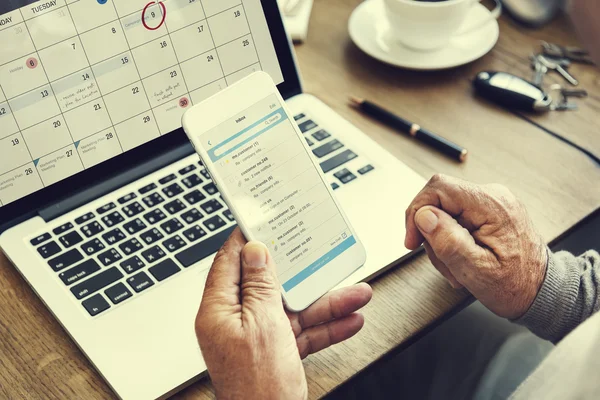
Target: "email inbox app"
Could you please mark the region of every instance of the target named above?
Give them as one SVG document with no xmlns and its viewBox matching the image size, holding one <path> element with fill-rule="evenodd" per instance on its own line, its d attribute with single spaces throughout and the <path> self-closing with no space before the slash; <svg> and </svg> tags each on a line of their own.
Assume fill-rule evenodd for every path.
<svg viewBox="0 0 600 400">
<path fill-rule="evenodd" d="M 254 233 L 255 238 L 267 244 L 277 263 L 279 277 L 285 290 L 289 291 L 355 244 L 356 241 L 312 161 L 310 153 L 306 149 L 294 129 L 293 123 L 283 110 L 276 96 L 271 95 L 203 136 L 207 153 L 223 178 L 228 195 L 243 213 L 244 220 L 249 230 Z"/>
</svg>

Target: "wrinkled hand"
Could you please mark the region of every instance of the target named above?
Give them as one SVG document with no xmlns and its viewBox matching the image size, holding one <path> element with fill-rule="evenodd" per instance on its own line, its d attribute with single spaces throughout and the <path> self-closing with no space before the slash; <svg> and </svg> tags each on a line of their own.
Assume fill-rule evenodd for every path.
<svg viewBox="0 0 600 400">
<path fill-rule="evenodd" d="M 265 246 L 256 242 L 247 243 L 240 230 L 236 229 L 217 255 L 208 276 L 201 305 L 196 320 L 195 327 L 201 350 L 218 397 L 222 399 L 303 399 L 307 397 L 307 384 L 301 359 L 307 356 L 353 336 L 363 327 L 363 316 L 355 312 L 370 302 L 372 291 L 368 285 L 363 284 L 330 293 L 301 313 L 291 313 L 284 310 L 274 262 Z"/>
<path fill-rule="evenodd" d="M 525 208 L 508 189 L 499 185 L 479 186 L 453 178 L 435 175 L 413 201 L 406 212 L 407 232 L 405 242 L 407 248 L 416 249 L 423 243 L 432 262 L 441 274 L 456 288 L 466 287 L 478 300 L 497 315 L 511 319 L 517 319 L 526 313 L 535 299 L 545 278 L 547 259 L 546 245 L 534 228 Z"/>
</svg>

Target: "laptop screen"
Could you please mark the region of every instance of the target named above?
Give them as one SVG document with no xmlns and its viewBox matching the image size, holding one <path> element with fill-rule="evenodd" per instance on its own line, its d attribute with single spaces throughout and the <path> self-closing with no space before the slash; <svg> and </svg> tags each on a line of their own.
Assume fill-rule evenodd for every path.
<svg viewBox="0 0 600 400">
<path fill-rule="evenodd" d="M 185 110 L 254 71 L 265 70 L 279 85 L 284 79 L 261 0 L 0 0 L 0 160 L 0 208 L 181 128 L 181 117 Z"/>
</svg>

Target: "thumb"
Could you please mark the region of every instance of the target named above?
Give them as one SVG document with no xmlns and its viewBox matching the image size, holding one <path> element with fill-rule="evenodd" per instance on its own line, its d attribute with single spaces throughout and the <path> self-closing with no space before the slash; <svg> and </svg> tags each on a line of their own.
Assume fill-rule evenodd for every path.
<svg viewBox="0 0 600 400">
<path fill-rule="evenodd" d="M 242 251 L 242 266 L 241 277 L 242 303 L 243 307 L 248 306 L 250 302 L 269 303 L 271 304 L 276 303 L 280 306 L 282 302 L 276 271 L 276 266 L 266 246 L 262 243 L 254 241 L 246 244 Z"/>
<path fill-rule="evenodd" d="M 415 216 L 415 222 L 419 230 L 423 235 L 438 259 L 446 265 L 453 274 L 457 269 L 470 264 L 483 252 L 483 249 L 477 245 L 473 237 L 468 230 L 463 227 L 453 218 L 441 209 L 432 206 L 428 206 L 420 209 Z"/>
</svg>

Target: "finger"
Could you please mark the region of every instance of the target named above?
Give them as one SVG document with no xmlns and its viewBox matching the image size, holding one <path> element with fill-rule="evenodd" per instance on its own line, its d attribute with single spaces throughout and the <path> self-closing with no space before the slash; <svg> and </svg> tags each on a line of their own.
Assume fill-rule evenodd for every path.
<svg viewBox="0 0 600 400">
<path fill-rule="evenodd" d="M 318 325 L 303 332 L 297 339 L 297 344 L 301 358 L 304 358 L 311 354 L 315 353 L 350 338 L 360 331 L 364 325 L 364 317 L 358 313 L 353 313 L 341 319 L 337 319 L 326 324 Z"/>
<path fill-rule="evenodd" d="M 283 312 L 280 288 L 277 277 L 276 268 L 274 261 L 270 255 L 266 246 L 262 243 L 253 241 L 245 245 L 242 251 L 241 293 L 243 312 L 248 311 L 252 312 L 274 310 L 269 307 L 275 307 Z"/>
<path fill-rule="evenodd" d="M 307 309 L 299 313 L 289 315 L 295 335 L 298 336 L 304 329 L 336 319 L 342 318 L 351 314 L 365 306 L 372 299 L 372 289 L 367 283 L 362 283 L 334 291 L 324 296 Z"/>
<path fill-rule="evenodd" d="M 453 276 L 460 276 L 462 282 L 464 276 L 463 272 L 466 267 L 484 259 L 487 255 L 486 250 L 477 245 L 472 235 L 453 218 L 445 212 L 437 208 L 428 206 L 418 211 L 415 217 L 415 221 L 419 230 L 430 246 L 438 260 L 442 262 L 449 270 Z"/>
<path fill-rule="evenodd" d="M 450 271 L 446 265 L 438 258 L 428 242 L 424 242 L 424 246 L 430 260 L 434 266 L 441 274 L 443 276 L 448 280 L 451 286 L 455 289 L 462 289 L 463 287 L 454 276 Z"/>
<path fill-rule="evenodd" d="M 485 222 L 485 217 L 484 213 L 474 213 L 467 218 L 462 218 L 462 215 L 466 209 L 474 208 L 481 201 L 482 191 L 478 186 L 462 180 L 442 175 L 435 175 L 427 184 L 423 190 L 417 195 L 406 211 L 405 216 L 406 229 L 405 246 L 410 249 L 416 249 L 423 243 L 424 237 L 418 229 L 414 220 L 416 213 L 422 208 L 426 206 L 433 206 L 442 209 L 451 216 L 459 218 L 459 222 L 469 230 L 475 230 Z M 471 216 L 474 220 L 470 220 Z"/>
<path fill-rule="evenodd" d="M 224 297 L 223 301 L 227 300 L 227 303 L 239 303 L 240 266 L 240 256 L 243 248 L 247 241 L 238 227 L 233 232 L 216 255 L 206 280 L 203 298 L 206 298 L 215 295 L 219 298 Z"/>
</svg>

